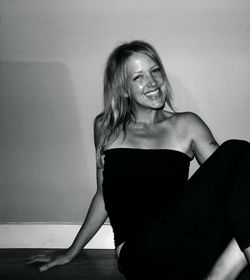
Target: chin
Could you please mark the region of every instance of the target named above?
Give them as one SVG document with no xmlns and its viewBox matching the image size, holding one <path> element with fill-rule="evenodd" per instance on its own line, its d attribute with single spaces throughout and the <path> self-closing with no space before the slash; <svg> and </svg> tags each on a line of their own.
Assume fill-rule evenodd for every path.
<svg viewBox="0 0 250 280">
<path fill-rule="evenodd" d="M 158 102 L 152 105 L 154 106 L 151 106 L 155 109 L 163 109 L 165 106 L 165 100 L 164 102 L 162 101 L 160 102 Z"/>
<path fill-rule="evenodd" d="M 153 109 L 158 110 L 163 110 L 165 107 L 165 105 L 161 105 L 163 106 L 158 106 L 153 108 Z"/>
</svg>

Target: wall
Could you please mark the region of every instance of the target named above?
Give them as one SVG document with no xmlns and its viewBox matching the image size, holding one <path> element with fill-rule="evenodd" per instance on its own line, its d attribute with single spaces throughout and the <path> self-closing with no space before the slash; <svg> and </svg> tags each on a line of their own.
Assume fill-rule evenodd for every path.
<svg viewBox="0 0 250 280">
<path fill-rule="evenodd" d="M 102 77 L 106 58 L 112 49 L 121 42 L 134 39 L 142 39 L 151 42 L 157 49 L 164 63 L 175 93 L 175 107 L 179 110 L 190 110 L 199 114 L 207 123 L 220 143 L 230 138 L 250 139 L 249 113 L 250 109 L 249 81 L 250 65 L 250 5 L 248 0 L 189 0 L 164 1 L 138 0 L 117 1 L 77 0 L 1 0 L 0 5 L 0 142 L 0 223 L 14 222 L 55 223 L 81 223 L 89 206 L 89 202 L 95 190 L 95 158 L 93 140 L 93 122 L 95 115 L 102 110 Z"/>
</svg>

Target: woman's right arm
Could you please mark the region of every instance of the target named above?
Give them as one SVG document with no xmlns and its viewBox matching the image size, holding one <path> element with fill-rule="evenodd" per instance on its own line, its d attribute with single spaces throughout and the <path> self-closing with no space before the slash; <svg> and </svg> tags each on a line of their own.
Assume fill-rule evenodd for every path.
<svg viewBox="0 0 250 280">
<path fill-rule="evenodd" d="M 105 221 L 107 217 L 107 213 L 105 209 L 102 190 L 102 173 L 101 169 L 97 168 L 97 174 L 98 188 L 92 200 L 86 217 L 83 224 L 78 233 L 74 241 L 70 247 L 69 250 L 70 255 L 74 256 L 78 255 L 78 254 L 81 250 L 92 238 L 103 224 Z"/>
<path fill-rule="evenodd" d="M 72 244 L 69 249 L 69 253 L 72 258 L 78 255 L 81 250 L 92 238 L 103 224 L 107 217 L 107 213 L 105 209 L 102 187 L 103 178 L 102 173 L 103 170 L 96 165 L 96 172 L 97 190 L 93 198 L 88 211 L 87 215 L 81 228 Z M 94 140 L 96 152 L 100 139 L 101 135 L 100 126 L 100 122 L 98 118 L 96 118 L 94 124 Z"/>
<path fill-rule="evenodd" d="M 103 224 L 107 218 L 107 214 L 104 203 L 102 188 L 102 183 L 103 179 L 102 174 L 102 169 L 98 167 L 96 168 L 97 180 L 97 190 L 92 200 L 86 217 L 80 229 L 71 246 L 67 249 L 63 251 L 59 250 L 51 253 L 40 254 L 29 258 L 26 263 L 30 264 L 38 262 L 44 262 L 45 264 L 40 267 L 40 271 L 44 271 L 49 269 L 54 266 L 61 265 L 68 263 L 80 253 L 82 249 L 92 238 Z M 95 143 L 96 151 L 99 142 L 100 136 L 98 121 L 95 121 L 94 130 Z"/>
</svg>

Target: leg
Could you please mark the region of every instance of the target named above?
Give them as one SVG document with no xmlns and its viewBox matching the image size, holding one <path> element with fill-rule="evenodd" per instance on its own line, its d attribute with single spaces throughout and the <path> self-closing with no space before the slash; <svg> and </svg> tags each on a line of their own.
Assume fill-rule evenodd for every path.
<svg viewBox="0 0 250 280">
<path fill-rule="evenodd" d="M 189 264 L 190 267 L 194 266 L 193 259 L 198 261 L 200 267 L 200 271 L 206 271 L 217 259 L 228 243 L 231 238 L 235 237 L 242 251 L 250 245 L 250 146 L 248 142 L 231 140 L 224 143 L 198 171 L 192 177 L 189 181 L 183 197 L 177 205 L 177 209 L 172 219 L 178 218 L 182 223 L 181 227 L 172 220 L 172 225 L 185 235 L 178 232 L 175 236 L 179 239 L 183 240 L 182 247 L 183 249 L 182 254 L 186 258 L 178 258 Z M 193 254 L 185 254 L 188 249 L 192 250 Z"/>
</svg>

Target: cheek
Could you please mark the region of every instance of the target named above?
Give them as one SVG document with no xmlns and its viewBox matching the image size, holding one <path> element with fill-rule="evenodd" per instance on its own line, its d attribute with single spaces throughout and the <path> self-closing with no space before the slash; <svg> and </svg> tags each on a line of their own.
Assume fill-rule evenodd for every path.
<svg viewBox="0 0 250 280">
<path fill-rule="evenodd" d="M 158 75 L 160 76 L 156 76 L 155 79 L 159 84 L 163 84 L 164 83 L 164 79 L 163 79 L 162 75 Z"/>
<path fill-rule="evenodd" d="M 144 84 L 142 83 L 137 83 L 135 84 L 130 87 L 131 92 L 136 94 L 138 92 L 142 91 L 143 87 L 144 89 Z"/>
</svg>

